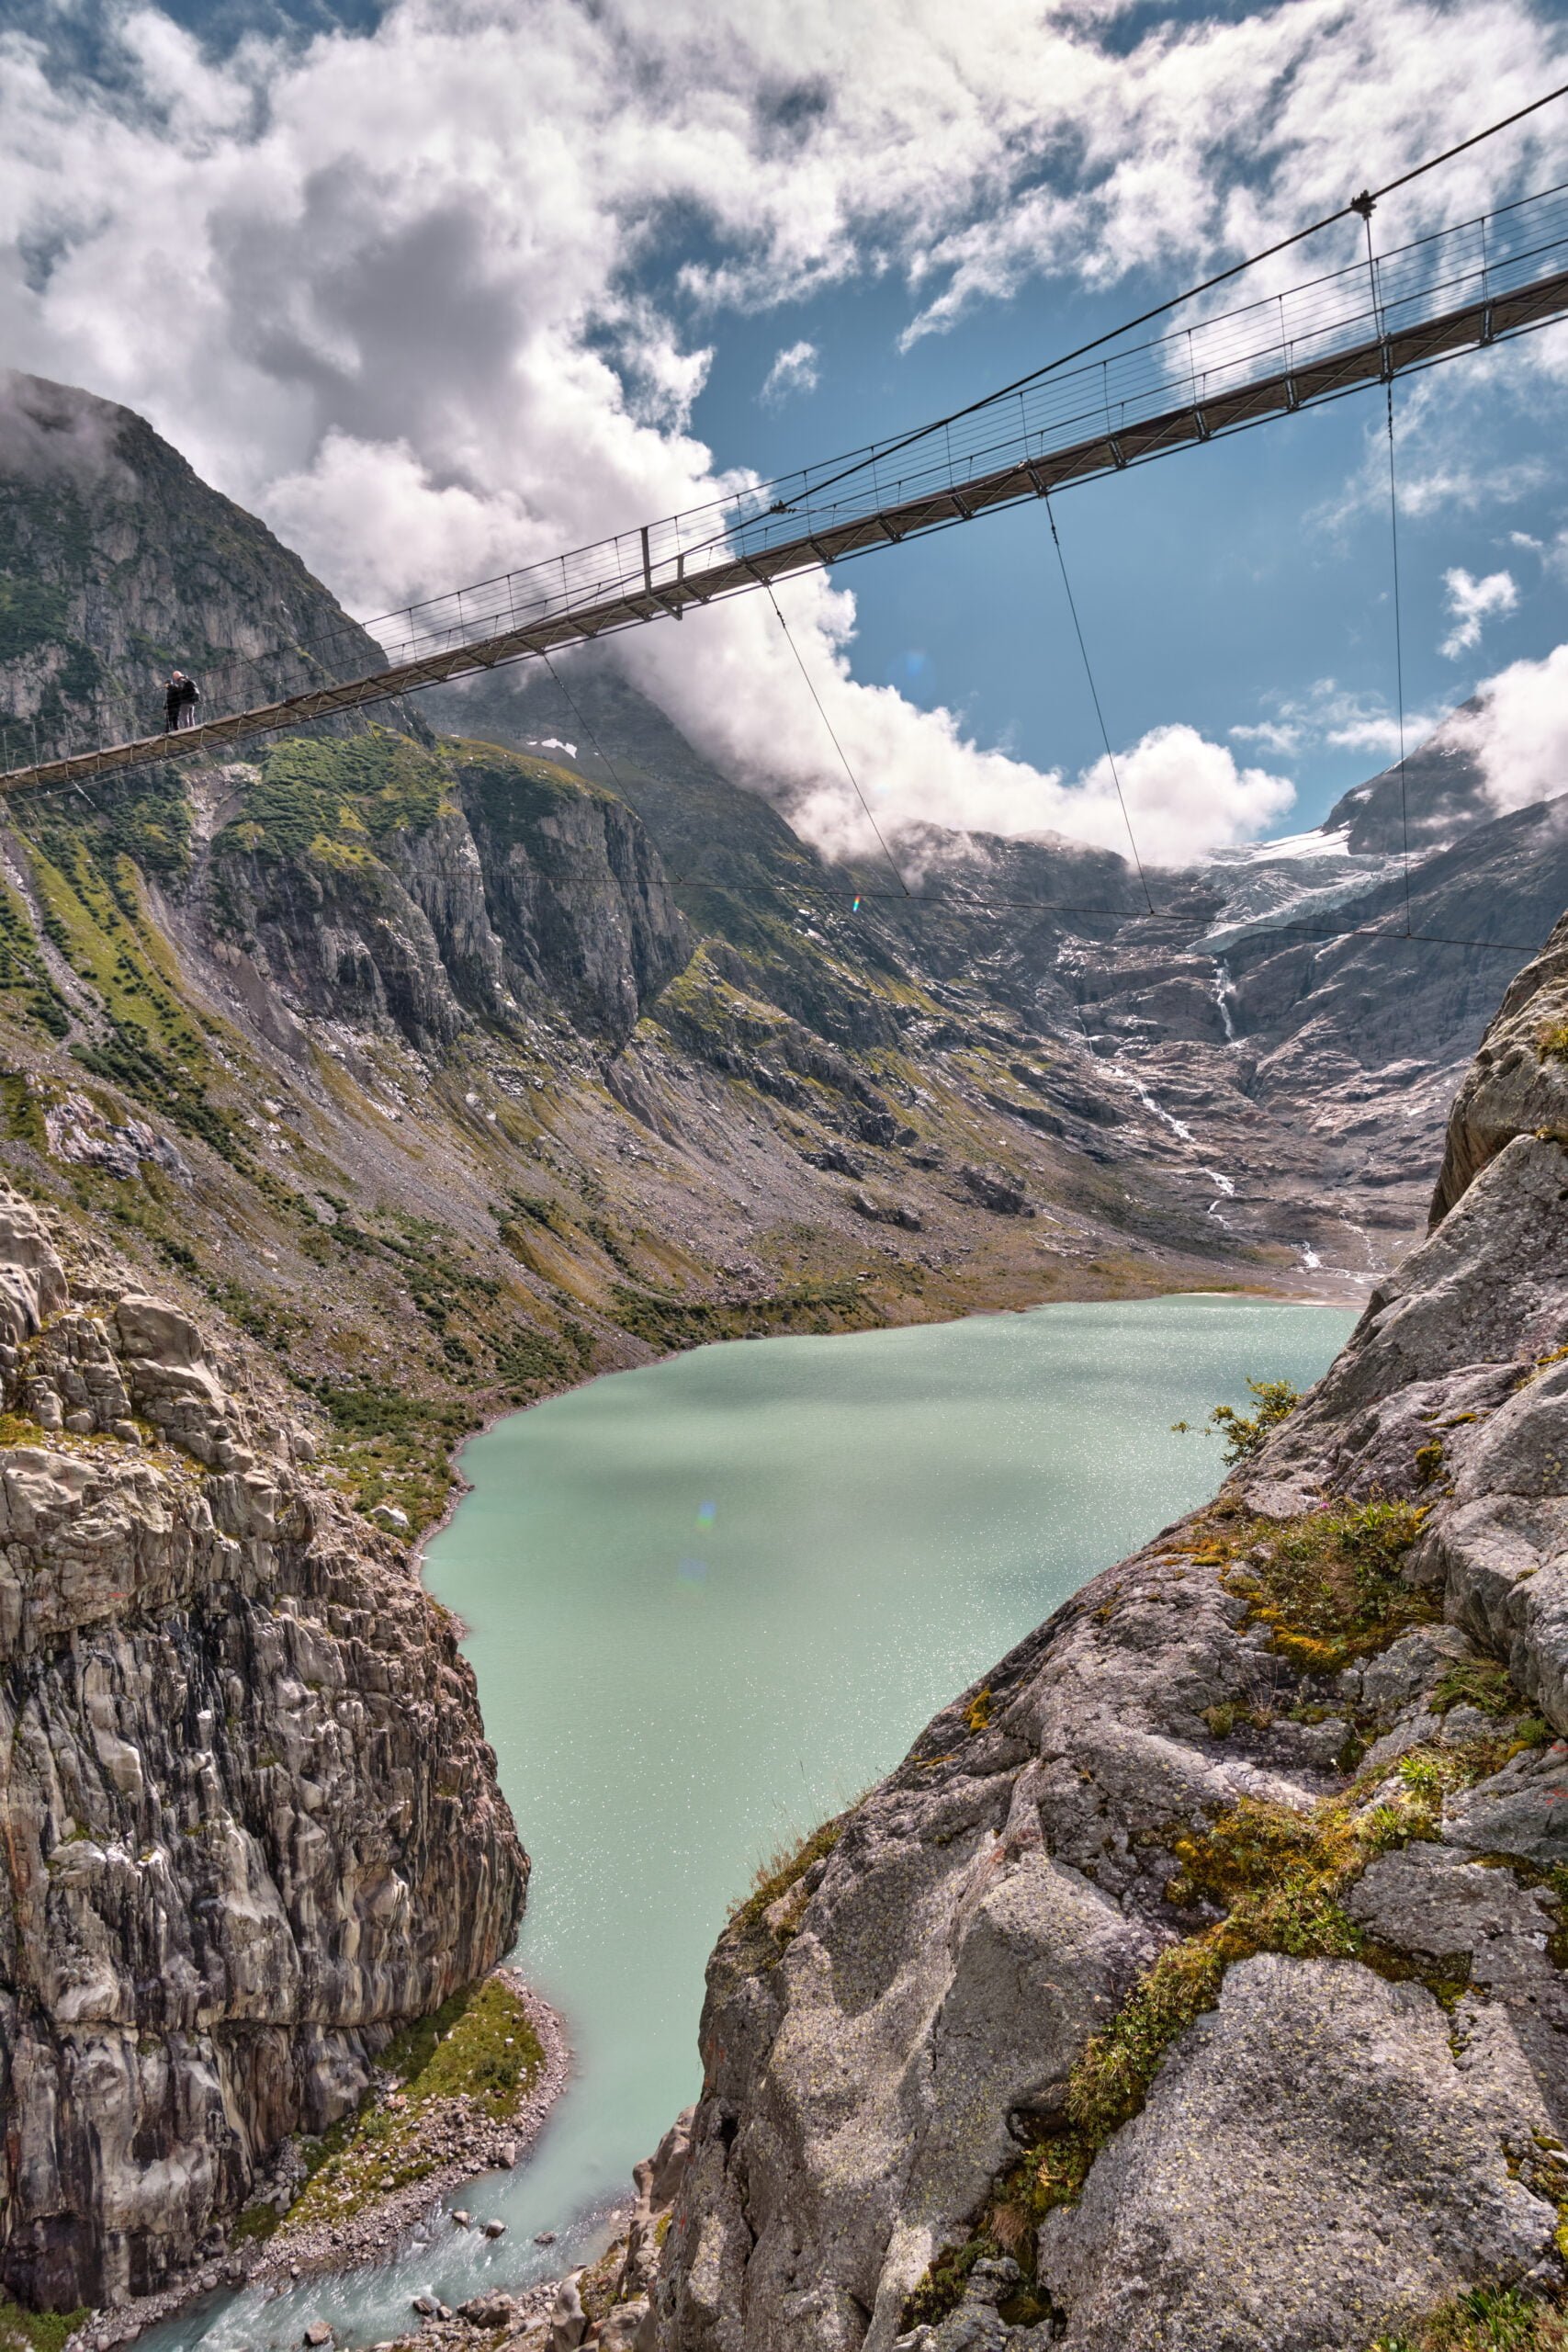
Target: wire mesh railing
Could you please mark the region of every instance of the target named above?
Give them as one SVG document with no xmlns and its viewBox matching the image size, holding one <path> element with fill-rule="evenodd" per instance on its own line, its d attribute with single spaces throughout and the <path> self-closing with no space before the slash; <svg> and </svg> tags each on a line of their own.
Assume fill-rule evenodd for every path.
<svg viewBox="0 0 1568 2352">
<path fill-rule="evenodd" d="M 921 499 L 1076 444 L 1094 432 L 1122 432 L 1186 399 L 1199 406 L 1259 378 L 1314 364 L 1418 321 L 1494 300 L 1568 266 L 1568 186 L 1438 232 L 1373 260 L 1363 260 L 1036 381 L 916 437 L 898 435 L 556 557 L 378 616 L 365 625 L 394 662 L 641 589 L 655 595 L 686 588 L 706 571 Z M 831 475 L 839 487 L 819 496 L 816 487 Z"/>
<path fill-rule="evenodd" d="M 571 635 L 553 626 L 570 614 L 585 616 L 584 636 L 734 591 L 787 570 L 786 552 L 803 566 L 852 551 L 856 529 L 900 511 L 925 512 L 915 528 L 956 517 L 937 508 L 945 497 L 965 514 L 964 493 L 1094 441 L 1126 435 L 1184 406 L 1196 416 L 1257 384 L 1331 366 L 1337 355 L 1408 341 L 1410 330 L 1499 303 L 1568 269 L 1568 184 L 1219 311 L 1181 320 L 1153 336 L 1108 345 L 1089 359 L 1043 367 L 1031 379 L 954 416 L 766 481 L 750 481 L 690 509 L 371 618 L 305 636 L 285 628 L 273 647 L 216 653 L 204 666 L 202 719 L 209 722 L 358 677 L 370 699 L 375 678 L 536 629 L 539 650 Z M 12 727 L 4 743 L 6 775 L 26 773 L 27 744 Z"/>
</svg>

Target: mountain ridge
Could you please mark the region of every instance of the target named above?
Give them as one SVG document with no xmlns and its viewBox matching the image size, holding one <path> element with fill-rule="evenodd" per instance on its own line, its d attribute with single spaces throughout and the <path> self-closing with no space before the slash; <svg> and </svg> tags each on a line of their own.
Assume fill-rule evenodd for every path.
<svg viewBox="0 0 1568 2352">
<path fill-rule="evenodd" d="M 1169 912 L 1129 917 L 1121 861 L 1052 845 L 968 841 L 936 904 L 896 899 L 868 867 L 829 867 L 773 806 L 726 778 L 610 666 L 578 662 L 567 704 L 549 677 L 486 680 L 483 690 L 277 741 L 220 764 L 161 762 L 85 794 L 19 796 L 0 830 L 0 1170 L 64 1260 L 115 1263 L 83 1306 L 94 1363 L 117 1352 L 106 1318 L 136 1284 L 219 1355 L 265 1367 L 339 1523 L 390 1573 L 448 1503 L 456 1442 L 492 1413 L 673 1348 L 755 1332 L 845 1329 L 1060 1299 L 1228 1286 L 1357 1296 L 1382 1277 L 1427 1209 L 1427 1163 L 1514 951 L 1430 947 L 1374 930 L 1404 915 L 1404 876 L 1378 869 L 1371 936 L 1295 937 L 1279 906 L 1205 945 L 1239 887 L 1219 871 L 1169 877 Z M 175 537 L 160 496 L 175 457 L 127 413 L 72 394 L 62 409 L 77 471 L 22 453 L 0 559 L 6 613 L 31 612 L 25 643 L 0 639 L 0 725 L 114 725 L 162 660 L 272 647 L 284 611 L 297 664 L 345 616 L 288 554 L 184 471 Z M 40 2301 L 171 2276 L 231 2220 L 243 2170 L 107 2268 L 111 2199 L 80 2165 L 71 2176 L 87 2249 L 51 2256 L 48 2192 L 0 2209 L 0 2276 Z M 1415 924 L 1471 938 L 1568 901 L 1568 852 L 1539 811 L 1483 821 L 1411 873 Z M 84 1932 L 115 1944 L 118 1897 L 85 1881 Z M 137 1718 L 152 1792 L 179 1774 Z M 18 403 L 34 428 L 57 392 L 32 380 Z M 51 1452 L 45 1421 L 0 1449 Z M 244 1614 L 218 1587 L 216 1641 Z M 1037 903 L 1066 889 L 1096 902 L 1089 914 Z M 423 1640 L 403 1663 L 412 1681 L 436 1669 Z M 17 1687 L 34 1670 L 15 1648 L 0 1661 Z M 6 1406 L 30 1414 L 19 1361 Z M 51 1665 L 51 1702 L 77 1704 Z M 129 2156 L 131 2204 L 152 2195 Z"/>
</svg>

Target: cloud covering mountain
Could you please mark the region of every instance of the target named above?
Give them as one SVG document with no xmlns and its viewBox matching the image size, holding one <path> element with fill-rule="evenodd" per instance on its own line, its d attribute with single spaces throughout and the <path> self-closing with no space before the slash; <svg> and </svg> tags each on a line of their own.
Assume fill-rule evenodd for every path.
<svg viewBox="0 0 1568 2352">
<path fill-rule="evenodd" d="M 1359 12 L 1323 0 L 1149 24 L 1122 7 L 868 0 L 852 9 L 720 0 L 622 0 L 591 10 L 558 0 L 404 0 L 368 31 L 283 36 L 270 19 L 214 52 L 155 7 L 104 10 L 99 70 L 85 75 L 39 31 L 4 36 L 1 326 L 17 362 L 136 405 L 366 614 L 709 498 L 723 482 L 691 416 L 728 322 L 836 286 L 900 284 L 906 347 L 928 342 L 1042 275 L 1093 292 L 1150 269 L 1179 277 L 1235 257 L 1343 199 L 1345 157 L 1375 180 L 1474 129 L 1477 89 L 1497 115 L 1561 79 L 1562 24 L 1517 0 L 1437 10 L 1413 0 Z M 1021 833 L 1066 831 L 1121 849 L 1126 830 L 1107 762 L 1064 774 L 977 740 L 964 715 L 851 676 L 854 596 L 823 580 L 795 583 L 784 602 L 804 661 L 879 825 L 892 836 L 926 822 Z M 867 821 L 770 609 L 758 598 L 627 645 L 626 662 L 690 734 L 742 776 L 784 788 L 798 820 L 826 847 L 869 846 Z M 1149 729 L 1121 758 L 1121 786 L 1145 855 L 1170 862 L 1262 833 L 1290 808 L 1291 782 L 1180 723 Z M 1548 112 L 1415 196 L 1407 227 L 1568 169 L 1568 122 Z M 778 347 L 803 378 L 802 339 Z"/>
</svg>

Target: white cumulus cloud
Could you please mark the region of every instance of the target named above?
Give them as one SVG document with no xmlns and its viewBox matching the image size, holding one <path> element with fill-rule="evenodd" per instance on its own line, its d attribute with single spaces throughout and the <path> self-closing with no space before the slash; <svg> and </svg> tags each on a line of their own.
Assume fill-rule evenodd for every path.
<svg viewBox="0 0 1568 2352">
<path fill-rule="evenodd" d="M 1402 730 L 1397 712 L 1382 695 L 1347 688 L 1331 676 L 1316 680 L 1303 695 L 1274 697 L 1275 718 L 1234 726 L 1228 731 L 1235 741 L 1257 743 L 1263 751 L 1281 757 L 1306 749 L 1321 747 L 1393 760 L 1404 748 L 1423 741 L 1441 724 L 1445 713 L 1406 712 Z"/>
<path fill-rule="evenodd" d="M 780 605 L 854 779 L 847 775 L 772 610 L 762 598 L 735 604 L 727 631 L 692 631 L 680 670 L 661 672 L 660 645 L 643 632 L 624 640 L 628 666 L 665 704 L 678 723 L 742 781 L 784 788 L 794 822 L 832 854 L 875 856 L 878 846 L 865 810 L 890 841 L 934 826 L 1037 838 L 1066 835 L 1126 855 L 1129 837 L 1106 758 L 1073 778 L 975 743 L 953 710 L 919 710 L 890 686 L 862 684 L 849 673 L 852 600 L 823 579 L 807 577 L 780 591 Z M 1116 761 L 1138 851 L 1146 864 L 1178 865 L 1203 849 L 1233 845 L 1263 834 L 1294 802 L 1290 780 L 1237 763 L 1230 752 L 1184 724 L 1154 729 Z"/>
<path fill-rule="evenodd" d="M 1444 584 L 1448 612 L 1453 625 L 1439 649 L 1447 659 L 1455 659 L 1479 643 L 1485 620 L 1512 613 L 1518 605 L 1518 590 L 1511 574 L 1504 570 L 1477 578 L 1461 566 L 1445 571 Z"/>
<path fill-rule="evenodd" d="M 0 32 L 0 347 L 10 362 L 130 402 L 213 481 L 267 518 L 355 609 L 372 614 L 703 503 L 724 487 L 690 420 L 728 311 L 763 308 L 859 279 L 903 287 L 910 334 L 934 333 L 1045 273 L 1101 288 L 1148 266 L 1198 275 L 1342 202 L 1349 172 L 1374 184 L 1474 130 L 1477 88 L 1501 114 L 1559 80 L 1568 31 L 1529 0 L 1452 0 L 1436 38 L 1431 1 L 1278 0 L 1242 13 L 1224 0 L 1147 22 L 1094 0 L 395 0 L 369 35 L 248 36 L 220 62 L 155 6 L 103 0 L 108 69 L 100 85 L 52 57 L 40 33 Z M 977 742 L 951 710 L 925 711 L 850 675 L 852 601 L 823 582 L 791 605 L 803 651 L 869 797 L 894 830 L 930 822 L 1079 832 L 1118 846 L 1100 770 L 1071 780 Z M 862 820 L 768 608 L 742 600 L 625 644 L 622 656 L 700 744 L 764 788 L 783 787 L 826 843 Z M 1156 857 L 1185 857 L 1265 828 L 1288 802 L 1289 785 L 1183 729 L 1160 728 L 1127 753 L 1127 797 Z M 1402 198 L 1401 234 L 1568 171 L 1568 117 L 1550 108 Z M 799 344 L 780 353 L 802 385 L 809 361 Z"/>
<path fill-rule="evenodd" d="M 1227 730 L 1232 739 L 1238 741 L 1257 743 L 1262 750 L 1279 756 L 1289 756 L 1299 749 L 1302 737 L 1301 726 L 1292 721 L 1267 721 L 1234 725 Z"/>
<path fill-rule="evenodd" d="M 1444 738 L 1472 752 L 1478 759 L 1488 797 L 1501 813 L 1560 796 L 1568 788 L 1568 644 L 1562 644 L 1540 661 L 1519 660 L 1481 684 L 1472 707 L 1457 713 L 1444 731 Z"/>
<path fill-rule="evenodd" d="M 803 339 L 779 350 L 765 378 L 760 396 L 764 402 L 775 404 L 795 392 L 808 392 L 816 389 L 819 380 L 819 354 L 817 345 Z"/>
</svg>

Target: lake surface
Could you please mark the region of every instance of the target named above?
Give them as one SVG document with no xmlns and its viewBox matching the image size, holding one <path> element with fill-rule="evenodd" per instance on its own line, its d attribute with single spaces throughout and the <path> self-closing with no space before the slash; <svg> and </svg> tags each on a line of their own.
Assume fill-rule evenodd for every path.
<svg viewBox="0 0 1568 2352">
<path fill-rule="evenodd" d="M 449 2199 L 508 2226 L 493 2246 L 446 2227 L 389 2265 L 271 2301 L 243 2293 L 142 2339 L 152 2352 L 296 2346 L 310 2318 L 326 2317 L 344 2343 L 374 2343 L 409 2323 L 412 2295 L 427 2290 L 454 2304 L 485 2285 L 519 2286 L 603 2244 L 603 2212 L 699 2085 L 695 2039 L 706 1954 L 760 1861 L 815 1825 L 900 1760 L 928 1719 L 1092 1575 L 1213 1491 L 1222 1465 L 1216 1444 L 1170 1431 L 1221 1401 L 1246 1406 L 1247 1377 L 1312 1383 L 1354 1323 L 1348 1310 L 1202 1295 L 1141 1302 L 1071 1305 L 896 1331 L 728 1343 L 606 1378 L 502 1421 L 464 1451 L 472 1491 L 428 1551 L 427 1583 L 461 1617 L 502 1781 L 536 1866 L 517 1962 L 567 2018 L 578 2067 L 530 2163 Z"/>
</svg>

